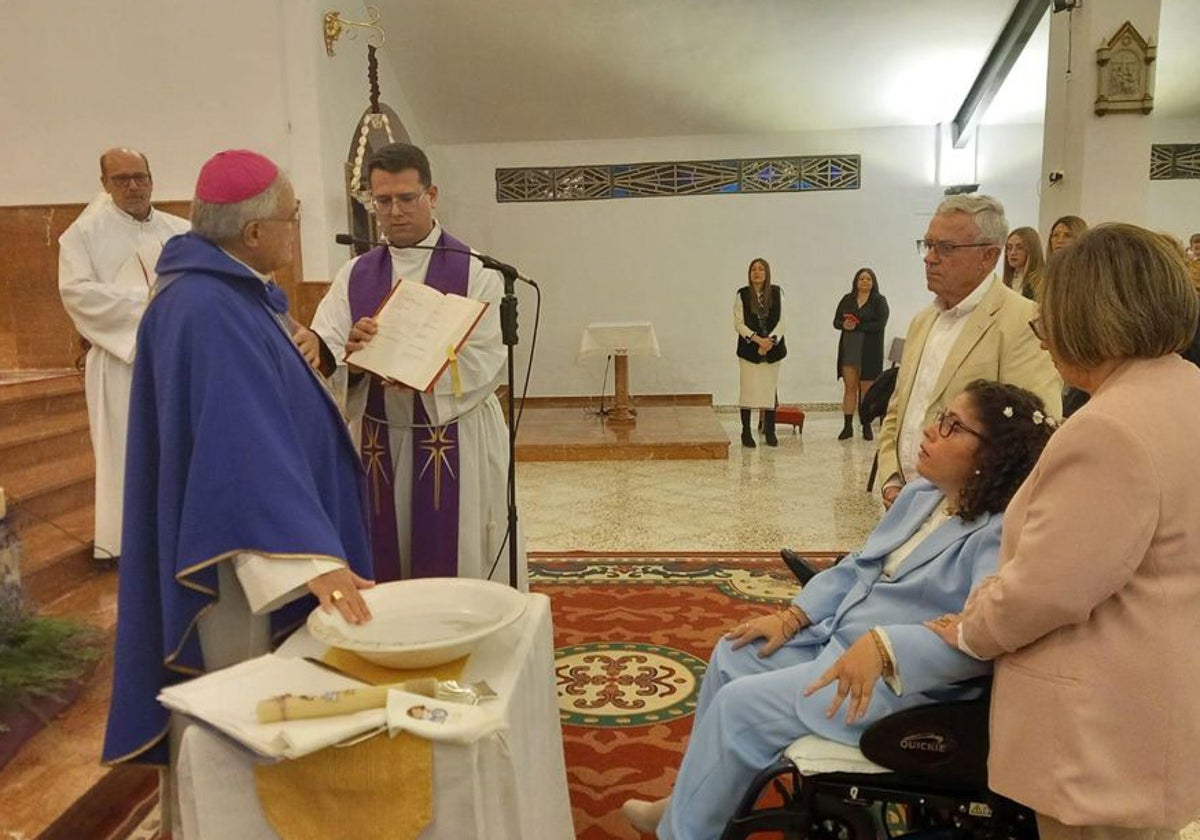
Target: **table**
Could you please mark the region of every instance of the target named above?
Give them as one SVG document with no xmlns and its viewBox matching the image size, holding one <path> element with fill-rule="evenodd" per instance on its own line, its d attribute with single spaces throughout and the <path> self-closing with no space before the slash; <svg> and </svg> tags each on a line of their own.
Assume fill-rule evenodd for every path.
<svg viewBox="0 0 1200 840">
<path fill-rule="evenodd" d="M 468 659 L 461 678 L 469 682 L 485 680 L 497 691 L 508 729 L 467 745 L 435 743 L 433 754 L 433 819 L 418 840 L 458 838 L 482 840 L 567 840 L 574 837 L 557 705 L 549 598 L 533 593 L 525 613 L 518 621 L 481 642 Z M 264 760 L 211 728 L 177 715 L 182 725 L 176 767 L 181 823 L 185 840 L 208 838 L 215 840 L 278 840 L 258 804 L 253 773 L 254 763 Z M 326 648 L 301 629 L 284 643 L 277 653 L 290 656 L 321 655 Z"/>
<path fill-rule="evenodd" d="M 636 420 L 636 410 L 629 399 L 628 376 L 628 355 L 662 356 L 659 347 L 652 323 L 647 321 L 623 321 L 619 322 L 592 322 L 585 327 L 577 359 L 582 359 L 597 355 L 610 355 L 614 357 L 614 406 L 606 417 L 610 424 L 634 424 Z"/>
</svg>

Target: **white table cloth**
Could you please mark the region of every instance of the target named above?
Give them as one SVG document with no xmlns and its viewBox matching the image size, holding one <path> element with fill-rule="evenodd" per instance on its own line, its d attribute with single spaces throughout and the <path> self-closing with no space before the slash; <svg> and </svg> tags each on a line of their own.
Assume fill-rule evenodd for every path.
<svg viewBox="0 0 1200 840">
<path fill-rule="evenodd" d="M 526 612 L 518 621 L 481 642 L 468 660 L 461 679 L 468 682 L 486 680 L 497 693 L 508 728 L 468 745 L 433 744 L 433 818 L 418 840 L 472 840 L 567 840 L 574 837 L 568 794 L 554 673 L 552 629 L 548 597 L 533 593 Z M 255 790 L 253 765 L 264 760 L 207 726 L 176 715 L 183 725 L 177 756 L 180 815 L 184 840 L 230 840 L 276 840 L 277 836 L 262 813 Z M 291 656 L 321 655 L 326 648 L 301 629 L 281 646 L 278 653 Z"/>
</svg>

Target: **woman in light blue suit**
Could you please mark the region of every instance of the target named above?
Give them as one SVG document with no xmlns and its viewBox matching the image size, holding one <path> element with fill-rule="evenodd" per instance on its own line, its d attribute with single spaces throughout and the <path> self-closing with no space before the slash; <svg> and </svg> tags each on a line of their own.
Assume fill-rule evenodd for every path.
<svg viewBox="0 0 1200 840">
<path fill-rule="evenodd" d="M 628 801 L 622 810 L 636 828 L 664 839 L 709 840 L 719 836 L 752 777 L 797 738 L 809 733 L 856 746 L 866 726 L 900 709 L 965 696 L 952 684 L 987 672 L 989 666 L 948 646 L 921 622 L 961 609 L 971 589 L 996 569 L 1003 510 L 1037 460 L 1054 426 L 1038 396 L 1017 387 L 979 380 L 970 384 L 925 430 L 917 467 L 923 479 L 908 484 L 859 552 L 815 576 L 786 609 L 736 625 L 715 647 L 701 690 L 692 735 L 671 796 L 654 802 Z M 834 716 L 845 702 L 846 716 Z"/>
</svg>

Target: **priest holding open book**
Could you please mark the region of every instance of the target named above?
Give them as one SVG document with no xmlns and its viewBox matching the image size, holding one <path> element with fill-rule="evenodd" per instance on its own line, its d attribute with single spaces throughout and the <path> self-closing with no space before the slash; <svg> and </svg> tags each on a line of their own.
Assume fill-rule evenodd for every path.
<svg viewBox="0 0 1200 840">
<path fill-rule="evenodd" d="M 504 280 L 469 253 L 469 248 L 443 230 L 434 217 L 438 194 L 424 151 L 407 143 L 391 143 L 375 152 L 366 163 L 373 208 L 386 243 L 342 266 L 313 318 L 312 327 L 339 362 L 335 381 L 345 374 L 347 414 L 367 472 L 369 520 L 377 581 L 440 576 L 476 577 L 508 582 L 507 561 L 497 562 L 505 543 L 508 430 L 495 393 L 506 359 L 498 314 Z M 521 545 L 520 584 L 524 589 L 524 553 Z"/>
</svg>

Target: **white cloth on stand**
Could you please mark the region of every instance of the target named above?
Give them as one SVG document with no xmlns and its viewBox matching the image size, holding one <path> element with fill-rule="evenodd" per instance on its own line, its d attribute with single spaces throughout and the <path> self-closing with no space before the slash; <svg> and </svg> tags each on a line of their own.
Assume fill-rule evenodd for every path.
<svg viewBox="0 0 1200 840">
<path fill-rule="evenodd" d="M 93 345 L 86 356 L 85 390 L 96 469 L 94 546 L 96 557 L 120 556 L 126 434 L 133 359 L 137 329 L 155 279 L 154 267 L 165 240 L 190 229 L 187 220 L 152 209 L 146 221 L 139 221 L 120 210 L 106 194 L 94 200 L 59 239 L 59 288 L 64 306 L 79 333 Z"/>
<path fill-rule="evenodd" d="M 617 355 L 662 357 L 652 322 L 646 321 L 622 321 L 620 322 L 592 322 L 585 327 L 577 356 L 577 361 L 599 355 Z"/>
<path fill-rule="evenodd" d="M 554 678 L 553 637 L 548 597 L 535 593 L 521 619 L 481 641 L 469 657 L 460 682 L 486 680 L 498 696 L 488 704 L 503 720 L 504 728 L 468 744 L 433 742 L 433 819 L 418 840 L 567 840 L 574 837 Z M 183 725 L 176 762 L 182 818 L 182 836 L 192 840 L 275 840 L 277 836 L 262 814 L 253 778 L 253 765 L 262 760 L 230 739 L 182 716 L 175 716 Z M 319 656 L 326 649 L 302 628 L 276 652 L 285 656 Z"/>
</svg>

